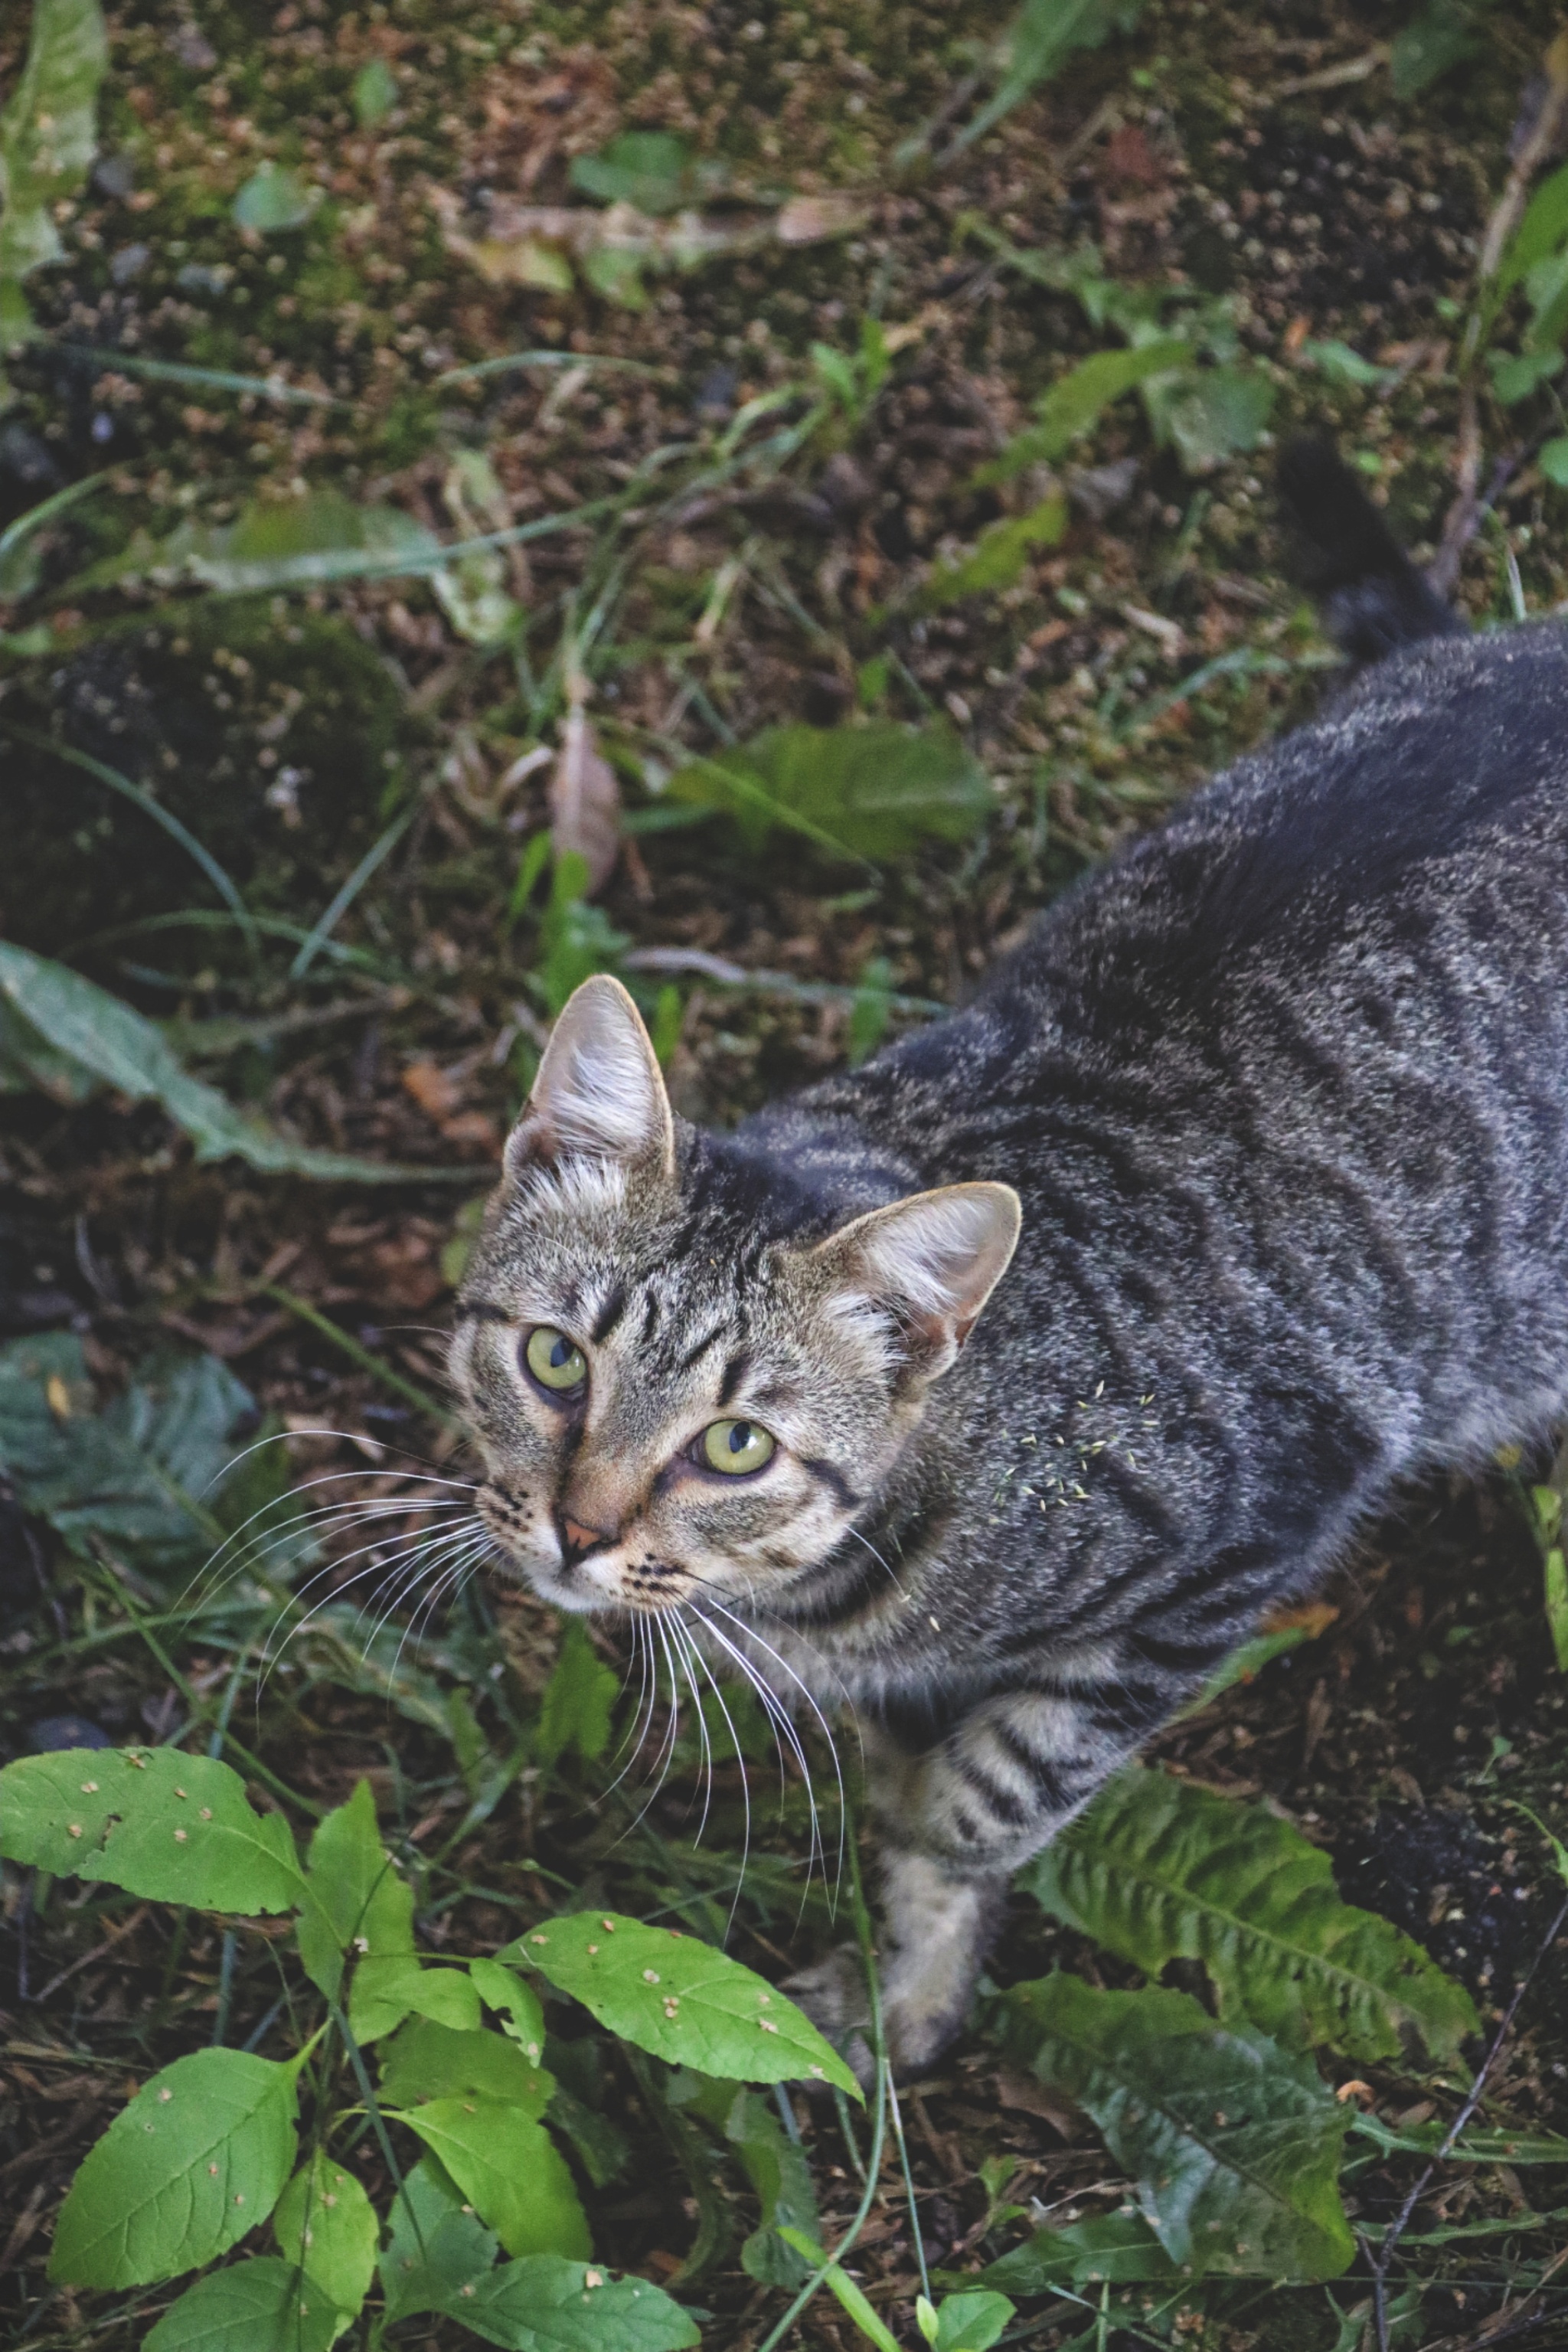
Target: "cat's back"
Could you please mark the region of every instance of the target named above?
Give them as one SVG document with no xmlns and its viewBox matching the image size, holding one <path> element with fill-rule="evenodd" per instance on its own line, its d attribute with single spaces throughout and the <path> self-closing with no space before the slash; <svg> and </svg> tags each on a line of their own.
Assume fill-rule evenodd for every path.
<svg viewBox="0 0 1568 2352">
<path fill-rule="evenodd" d="M 1524 860 L 1543 859 L 1535 886 L 1568 855 L 1568 625 L 1554 618 L 1482 636 L 1441 635 L 1384 659 L 1321 718 L 1247 757 L 1205 785 L 1172 821 L 1071 895 L 1041 926 L 1033 950 L 1044 963 L 1079 971 L 1129 946 L 1147 960 L 1145 969 L 1198 982 L 1265 950 L 1269 962 L 1314 961 L 1373 915 L 1483 895 L 1503 877 L 1531 894 Z"/>
</svg>

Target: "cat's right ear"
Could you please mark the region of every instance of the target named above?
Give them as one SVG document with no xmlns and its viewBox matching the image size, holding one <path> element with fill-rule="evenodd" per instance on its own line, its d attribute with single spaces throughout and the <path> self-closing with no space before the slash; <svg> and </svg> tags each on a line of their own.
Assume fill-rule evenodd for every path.
<svg viewBox="0 0 1568 2352">
<path fill-rule="evenodd" d="M 526 1106 L 505 1147 L 505 1172 L 516 1181 L 532 1169 L 573 1157 L 611 1160 L 669 1177 L 674 1168 L 673 1121 L 661 1072 L 636 1003 L 620 982 L 604 974 L 587 980 L 576 990 L 557 1019 Z"/>
</svg>

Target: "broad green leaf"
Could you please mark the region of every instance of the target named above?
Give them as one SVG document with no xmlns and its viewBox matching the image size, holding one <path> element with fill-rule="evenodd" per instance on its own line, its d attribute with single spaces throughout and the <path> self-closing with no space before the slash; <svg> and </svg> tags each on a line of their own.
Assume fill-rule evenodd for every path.
<svg viewBox="0 0 1568 2352">
<path fill-rule="evenodd" d="M 667 131 L 623 133 L 599 154 L 574 157 L 568 175 L 573 187 L 603 204 L 627 203 L 643 215 L 655 215 L 673 212 L 693 200 L 692 154 L 684 142 Z"/>
<path fill-rule="evenodd" d="M 375 57 L 361 68 L 353 84 L 351 95 L 357 124 L 363 130 L 373 129 L 390 113 L 397 103 L 399 85 L 384 58 Z"/>
<path fill-rule="evenodd" d="M 1091 429 L 1109 406 L 1131 390 L 1155 376 L 1191 368 L 1196 355 L 1194 344 L 1183 337 L 1161 337 L 1136 346 L 1101 351 L 1079 362 L 1037 403 L 1037 424 L 1014 438 L 997 459 L 980 469 L 974 479 L 981 484 L 1007 480 L 1031 464 L 1058 462 L 1078 438 Z"/>
<path fill-rule="evenodd" d="M 563 1629 L 560 1650 L 542 1697 L 534 1748 L 541 1764 L 552 1765 L 569 1746 L 585 1761 L 596 1760 L 609 1743 L 614 1708 L 620 1694 L 620 1675 L 599 1656 L 581 1618 L 571 1617 Z"/>
<path fill-rule="evenodd" d="M 1184 469 L 1191 473 L 1206 472 L 1231 457 L 1254 450 L 1272 412 L 1276 388 L 1260 368 L 1237 366 L 1214 368 L 1193 375 L 1167 396 L 1151 403 L 1162 438 L 1173 441 Z"/>
<path fill-rule="evenodd" d="M 1543 445 L 1538 455 L 1537 462 L 1542 474 L 1554 487 L 1568 488 L 1568 436 L 1560 436 L 1552 438 Z"/>
<path fill-rule="evenodd" d="M 858 2097 L 862 2094 L 850 2070 L 796 2007 L 747 1968 L 694 1938 L 617 1915 L 584 1913 L 555 1918 L 509 1946 L 500 1957 L 525 1962 L 584 2004 L 608 2029 L 658 2057 L 711 2074 L 761 2083 L 807 2077 L 834 2083 Z"/>
<path fill-rule="evenodd" d="M 1361 388 L 1373 388 L 1395 380 L 1397 371 L 1371 362 L 1341 340 L 1305 341 L 1300 348 L 1300 358 L 1315 363 L 1330 380 Z"/>
<path fill-rule="evenodd" d="M 531 2063 L 515 2042 L 489 2030 L 456 2031 L 423 2017 L 406 2022 L 380 2053 L 382 2098 L 398 2107 L 431 2099 L 478 2094 L 512 2104 L 536 2120 L 543 2116 L 554 2087 L 552 2075 Z"/>
<path fill-rule="evenodd" d="M 53 1873 L 107 1881 L 149 1899 L 249 1914 L 286 1911 L 300 1903 L 305 1892 L 289 1825 L 280 1815 L 254 1812 L 238 1775 L 220 1761 L 162 1748 L 148 1749 L 74 1749 L 24 1758 L 0 1770 L 0 1852 Z"/>
<path fill-rule="evenodd" d="M 1263 1805 L 1237 1802 L 1157 1770 L 1134 1767 L 1121 1773 L 1018 1879 L 1045 1908 L 1156 1979 L 1173 1957 L 1200 1959 L 1215 1983 L 1222 2019 L 1247 2020 L 1292 2048 L 1326 2042 L 1367 2063 L 1422 2049 L 1436 2063 L 1448 2063 L 1479 2023 L 1470 1998 L 1390 1922 L 1341 1900 L 1327 1856 Z"/>
<path fill-rule="evenodd" d="M 1568 1674 L 1568 1561 L 1562 1548 L 1553 1545 L 1546 1551 L 1543 1567 L 1543 1601 L 1549 1633 L 1552 1638 L 1556 1664 L 1560 1672 Z"/>
<path fill-rule="evenodd" d="M 277 2256 L 256 2257 L 198 2280 L 179 2297 L 143 2339 L 142 2352 L 323 2352 L 347 2322 L 316 2283 Z"/>
<path fill-rule="evenodd" d="M 508 2020 L 504 2030 L 521 2047 L 528 2058 L 537 2063 L 543 2048 L 544 2024 L 542 2006 L 535 1990 L 512 1970 L 493 1958 L 480 1958 L 469 1962 L 469 1976 L 483 2003 Z"/>
<path fill-rule="evenodd" d="M 243 184 L 232 205 L 233 218 L 240 226 L 267 236 L 299 226 L 309 219 L 315 205 L 310 185 L 289 167 L 267 161 Z"/>
<path fill-rule="evenodd" d="M 405 2176 L 402 2192 L 392 2204 L 390 2242 L 378 2261 L 389 2322 L 421 2312 L 445 2310 L 452 2298 L 492 2267 L 499 2249 L 499 2240 L 463 2202 L 461 2193 L 434 2157 L 425 2157 Z"/>
<path fill-rule="evenodd" d="M 1005 2294 L 982 2289 L 948 2294 L 938 2311 L 933 2352 L 989 2352 L 1016 2314 L 1014 2305 Z"/>
<path fill-rule="evenodd" d="M 58 1331 L 0 1345 L 0 1463 L 26 1507 L 47 1518 L 72 1550 L 87 1557 L 98 1538 L 145 1572 L 198 1568 L 213 1552 L 240 1423 L 256 1412 L 251 1394 L 216 1358 L 161 1351 L 145 1360 L 122 1392 L 99 1412 L 79 1338 Z"/>
<path fill-rule="evenodd" d="M 1568 235 L 1568 165 L 1563 165 L 1535 190 L 1498 273 L 1498 291 L 1504 292 L 1515 285 L 1536 265 L 1558 250 Z"/>
<path fill-rule="evenodd" d="M 362 2305 L 374 2273 L 380 2231 L 378 2220 L 362 2183 L 318 2148 L 286 2186 L 273 2217 L 274 2232 L 284 2254 L 308 2274 L 309 2284 L 324 2292 L 345 2326 Z"/>
<path fill-rule="evenodd" d="M 1518 354 L 1496 350 L 1487 353 L 1487 364 L 1492 375 L 1494 391 L 1502 405 L 1513 405 L 1532 394 L 1542 383 L 1561 373 L 1564 363 L 1564 353 L 1555 349 L 1529 349 Z"/>
<path fill-rule="evenodd" d="M 1153 1990 L 1134 1993 L 1103 1991 L 1060 1973 L 1015 1988 L 1005 1998 L 1005 2038 L 1013 2056 L 1076 2100 L 1097 2123 L 1114 2158 L 1135 2181 L 1138 2203 L 1173 2260 L 1199 2276 L 1211 2271 L 1301 2283 L 1338 2276 L 1352 2259 L 1354 2245 L 1335 2183 L 1348 2115 L 1320 2079 L 1309 2056 L 1290 2056 L 1253 2029 L 1219 2027 L 1187 1994 Z"/>
<path fill-rule="evenodd" d="M 1394 94 L 1400 100 L 1415 97 L 1478 50 L 1480 29 L 1479 20 L 1487 0 L 1428 0 L 1428 4 L 1393 40 L 1390 55 Z"/>
<path fill-rule="evenodd" d="M 437 2099 L 395 2114 L 425 2142 L 482 2219 L 494 2229 L 507 2252 L 518 2255 L 548 2252 L 584 2257 L 591 2251 L 587 2224 L 566 2166 L 544 2128 L 518 2107 L 475 2094 L 470 2097 Z"/>
<path fill-rule="evenodd" d="M 297 2069 L 238 2051 L 208 2048 L 178 2060 L 153 2078 L 111 2123 L 79 2167 L 57 2223 L 48 2276 L 72 2285 L 120 2288 L 166 2279 L 215 2259 L 270 2214 L 293 2167 L 296 2151 Z"/>
<path fill-rule="evenodd" d="M 543 2253 L 506 2263 L 458 2291 L 442 2308 L 466 2328 L 510 2352 L 680 2352 L 700 2343 L 699 2330 L 690 2316 L 664 2291 L 639 2278 L 611 2279 L 602 2269 Z"/>
<path fill-rule="evenodd" d="M 0 995 L 53 1052 L 134 1101 L 154 1099 L 194 1142 L 198 1163 L 237 1157 L 263 1172 L 292 1172 L 328 1181 L 374 1182 L 408 1181 L 409 1170 L 300 1145 L 240 1114 L 218 1091 L 187 1073 L 158 1028 L 121 1001 L 71 970 L 12 943 L 0 941 Z"/>
<path fill-rule="evenodd" d="M 923 608 L 942 607 L 972 594 L 989 593 L 1012 585 L 1020 576 L 1034 547 L 1053 546 L 1059 543 L 1068 525 L 1067 501 L 1056 492 L 1026 514 L 998 521 L 983 533 L 969 555 L 957 563 L 938 566 L 919 598 Z"/>
<path fill-rule="evenodd" d="M 391 2030 L 411 2012 L 458 2032 L 478 2030 L 480 2017 L 479 2001 L 468 1973 L 455 1969 L 424 1967 L 415 1958 L 395 1956 L 361 1959 L 352 1982 L 348 2014 L 351 2029 L 361 2042 L 369 2042 Z"/>
<path fill-rule="evenodd" d="M 743 747 L 733 747 L 678 771 L 667 789 L 674 798 L 730 811 L 750 847 L 758 848 L 779 827 L 802 833 L 832 854 L 857 859 L 893 857 L 913 849 L 924 835 L 956 841 L 971 836 L 995 805 L 986 773 L 957 738 L 942 726 L 918 732 L 882 723 L 822 730 L 803 725 L 769 730 Z"/>
<path fill-rule="evenodd" d="M 800 2145 L 785 2133 L 771 2103 L 753 2091 L 735 2088 L 731 2083 L 684 2072 L 672 2079 L 668 2093 L 672 2105 L 695 2109 L 732 2146 L 761 2204 L 761 2224 L 745 2241 L 739 2259 L 749 2275 L 766 2284 L 794 2289 L 810 2273 L 806 2262 L 778 2233 L 782 2225 L 798 2229 L 815 2241 L 821 2232 L 809 2164 Z"/>
<path fill-rule="evenodd" d="M 1182 2275 L 1141 2212 L 1130 2211 L 1081 2221 L 1058 2229 L 1043 2228 L 979 2273 L 985 2284 L 1016 2295 L 1044 2294 L 1065 2286 L 1081 2288 L 1108 2283 L 1113 2286 L 1173 2284 Z"/>
<path fill-rule="evenodd" d="M 16 347 L 33 329 L 20 281 L 33 270 L 66 257 L 54 210 L 76 194 L 96 152 L 98 92 L 108 60 L 107 36 L 99 0 L 34 0 L 26 58 L 0 121 L 0 352 Z"/>
<path fill-rule="evenodd" d="M 326 1815 L 313 1831 L 308 1854 L 308 1883 L 312 1901 L 298 1929 L 301 1958 L 311 1980 L 331 1999 L 340 1990 L 345 1954 L 352 1948 L 367 1957 L 413 1958 L 413 1895 L 381 1843 L 371 1785 L 362 1779 L 346 1801 Z"/>
</svg>

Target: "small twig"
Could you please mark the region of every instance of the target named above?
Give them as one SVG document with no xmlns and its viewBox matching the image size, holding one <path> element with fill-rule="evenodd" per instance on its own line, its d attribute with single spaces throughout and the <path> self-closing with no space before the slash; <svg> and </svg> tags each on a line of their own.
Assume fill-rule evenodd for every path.
<svg viewBox="0 0 1568 2352">
<path fill-rule="evenodd" d="M 1523 1995 L 1568 1917 L 1568 1898 L 1566 1895 L 1531 1964 L 1516 1986 L 1472 2084 L 1444 2138 L 1409 2191 L 1384 2236 L 1373 2266 L 1373 2314 L 1377 2352 L 1389 2352 L 1386 2283 L 1393 2255 L 1416 2206 L 1438 2167 L 1447 2158 L 1478 2108 L 1492 2070 L 1506 2042 Z"/>
<path fill-rule="evenodd" d="M 152 1906 L 142 1903 L 123 1920 L 111 1925 L 104 1940 L 59 1971 L 37 1993 L 30 1996 L 32 2002 L 42 2002 L 76 1974 L 111 1952 L 117 1943 L 147 1917 Z"/>
</svg>

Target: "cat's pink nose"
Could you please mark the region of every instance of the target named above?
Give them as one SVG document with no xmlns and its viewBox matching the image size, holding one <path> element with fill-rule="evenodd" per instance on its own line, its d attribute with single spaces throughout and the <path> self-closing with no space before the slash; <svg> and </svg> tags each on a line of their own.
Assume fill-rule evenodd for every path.
<svg viewBox="0 0 1568 2352">
<path fill-rule="evenodd" d="M 592 1550 L 607 1543 L 612 1539 L 605 1532 L 588 1527 L 568 1516 L 563 1516 L 561 1522 L 562 1540 L 569 1562 L 574 1562 Z"/>
</svg>

